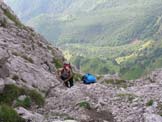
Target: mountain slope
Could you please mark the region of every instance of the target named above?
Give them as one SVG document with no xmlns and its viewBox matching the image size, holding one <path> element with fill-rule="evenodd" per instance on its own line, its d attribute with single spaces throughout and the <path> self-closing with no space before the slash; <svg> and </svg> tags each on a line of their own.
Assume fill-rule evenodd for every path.
<svg viewBox="0 0 162 122">
<path fill-rule="evenodd" d="M 87 43 L 93 43 L 102 45 L 106 44 L 113 45 L 118 45 L 129 42 L 137 38 L 139 39 L 152 38 L 151 32 L 152 33 L 156 31 L 157 27 L 153 28 L 152 26 L 156 21 L 161 14 L 161 9 L 162 2 L 159 0 L 155 1 L 151 0 L 149 2 L 146 0 L 139 1 L 139 0 L 134 1 L 123 0 L 119 2 L 115 0 L 111 1 L 107 0 L 82 0 L 74 1 L 70 0 L 64 1 L 65 0 L 58 1 L 52 2 L 54 1 L 49 1 L 44 4 L 44 2 L 40 0 L 37 0 L 33 8 L 27 7 L 31 4 L 34 4 L 31 0 L 25 2 L 16 0 L 12 1 L 13 7 L 19 14 L 22 19 L 26 19 L 23 17 L 30 17 L 27 20 L 29 25 L 31 25 L 44 34 L 49 40 L 53 40 L 59 43 L 63 42 L 74 43 L 78 42 Z M 10 5 L 10 0 L 7 0 Z M 59 31 L 55 34 L 56 30 Z"/>
<path fill-rule="evenodd" d="M 137 78 L 149 72 L 158 67 L 161 67 L 161 60 L 160 56 L 162 55 L 160 51 L 161 47 L 162 19 L 162 0 L 119 0 L 81 0 L 73 1 L 75 0 L 70 0 L 51 1 L 50 0 L 43 6 L 43 0 L 37 0 L 36 9 L 34 6 L 33 8 L 21 9 L 18 5 L 25 6 L 27 3 L 23 1 L 19 2 L 16 0 L 13 3 L 13 8 L 17 8 L 14 10 L 25 14 L 20 16 L 24 19 L 28 25 L 30 25 L 45 36 L 49 41 L 64 49 L 64 53 L 66 57 L 74 63 L 77 67 L 86 72 L 89 72 L 97 74 L 105 74 L 109 73 L 112 74 L 117 73 L 124 78 L 129 79 Z M 37 14 L 30 16 L 24 13 L 31 13 L 38 13 Z M 5 0 L 10 4 L 11 0 Z M 25 19 L 24 16 L 30 18 Z"/>
<path fill-rule="evenodd" d="M 40 34 L 38 34 L 31 28 L 24 26 L 20 21 L 14 14 L 12 10 L 2 3 L 0 3 L 0 46 L 1 54 L 0 52 L 1 65 L 4 64 L 4 65 L 1 69 L 1 74 L 5 73 L 5 71 L 3 72 L 3 67 L 4 67 L 4 69 L 9 70 L 10 75 L 6 77 L 8 77 L 11 81 L 14 76 L 18 77 L 16 82 L 20 85 L 25 85 L 27 88 L 29 84 L 29 88 L 35 87 L 41 91 L 43 91 L 50 87 L 52 83 L 53 79 L 52 80 L 53 77 L 51 73 L 56 71 L 57 63 L 56 65 L 56 60 L 60 62 L 60 64 L 63 62 L 64 58 L 62 55 L 61 51 L 60 51 L 56 48 L 52 47 L 52 45 L 45 40 Z M 43 71 L 46 76 L 42 75 Z M 45 78 L 46 79 L 46 83 L 44 83 Z M 3 76 L 4 75 L 0 75 L 2 78 Z M 31 84 L 34 86 L 30 86 Z"/>
<path fill-rule="evenodd" d="M 68 120 L 72 122 L 106 122 L 104 121 L 115 122 L 119 121 L 122 122 L 152 122 L 153 119 L 156 122 L 161 122 L 162 120 L 161 113 L 162 115 L 162 99 L 161 101 L 162 91 L 161 87 L 162 81 L 162 69 L 153 72 L 149 75 L 142 79 L 128 81 L 119 79 L 118 77 L 106 75 L 100 79 L 94 84 L 84 84 L 80 81 L 76 81 L 74 86 L 71 88 L 66 88 L 57 76 L 57 68 L 60 67 L 64 59 L 60 51 L 49 43 L 40 35 L 35 32 L 32 28 L 24 26 L 19 19 L 18 20 L 11 9 L 3 3 L 0 2 L 0 121 L 11 122 L 23 122 L 27 121 L 34 122 L 67 122 Z M 139 51 L 145 49 L 143 48 L 155 44 L 150 41 L 136 47 Z M 122 62 L 122 58 L 117 60 L 118 64 Z M 20 119 L 20 115 L 23 119 Z"/>
<path fill-rule="evenodd" d="M 67 8 L 68 8 L 72 1 L 75 1 L 73 0 L 54 0 L 56 1 L 50 0 L 46 1 L 40 0 L 34 0 L 36 1 L 30 0 L 26 1 L 22 0 L 23 1 L 15 0 L 5 0 L 6 3 L 12 6 L 14 10 L 18 12 L 18 16 L 20 16 L 23 21 L 27 21 L 34 17 L 35 17 L 41 14 L 50 13 L 61 13 Z M 29 6 L 33 5 L 32 8 Z"/>
<path fill-rule="evenodd" d="M 38 16 L 29 21 L 29 25 L 31 25 L 35 27 L 44 34 L 48 34 L 50 36 L 45 36 L 50 40 L 55 39 L 60 41 L 64 43 L 65 42 L 70 42 L 74 43 L 78 42 L 87 43 L 91 43 L 91 42 L 102 45 L 106 44 L 117 45 L 125 43 L 130 41 L 136 38 L 141 39 L 146 38 L 150 38 L 152 35 L 148 36 L 152 31 L 156 31 L 155 28 L 150 30 L 146 25 L 155 24 L 156 19 L 161 15 L 161 1 L 152 1 L 148 2 L 144 1 L 130 2 L 124 0 L 120 2 L 117 2 L 117 6 L 114 1 L 111 7 L 106 7 L 112 4 L 108 1 L 103 3 L 97 4 L 97 1 L 92 1 L 96 4 L 92 4 L 91 2 L 73 2 L 72 7 L 66 10 L 71 12 L 64 13 L 56 17 L 48 14 L 46 17 L 46 15 Z M 56 28 L 59 32 L 56 36 L 52 36 L 53 30 Z M 43 18 L 50 20 L 49 22 L 43 21 L 42 22 Z M 88 8 L 93 6 L 97 6 L 92 9 L 88 10 Z M 43 26 L 49 24 L 50 29 Z M 81 5 L 80 10 L 75 6 Z M 90 7 L 86 7 L 85 5 L 90 6 Z M 38 25 L 38 28 L 34 25 Z"/>
</svg>

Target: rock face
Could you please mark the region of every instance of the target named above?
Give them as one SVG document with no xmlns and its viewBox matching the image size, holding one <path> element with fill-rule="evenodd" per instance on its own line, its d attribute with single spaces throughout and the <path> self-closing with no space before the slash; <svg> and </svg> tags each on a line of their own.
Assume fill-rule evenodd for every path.
<svg viewBox="0 0 162 122">
<path fill-rule="evenodd" d="M 7 7 L 4 3 L 0 3 L 0 78 L 14 80 L 17 84 L 31 88 L 37 88 L 42 91 L 46 91 L 53 85 L 55 85 L 59 83 L 53 73 L 56 71 L 56 66 L 55 68 L 54 60 L 58 60 L 58 61 L 62 62 L 64 59 L 61 52 L 56 48 L 52 47 L 43 37 L 35 32 L 30 28 L 29 27 L 25 27 L 17 18 L 9 7 Z M 4 80 L 4 83 L 6 83 L 6 80 Z"/>
<path fill-rule="evenodd" d="M 51 90 L 48 97 L 46 101 L 45 110 L 50 116 L 49 121 L 55 117 L 50 115 L 58 115 L 59 112 L 60 115 L 66 115 L 66 114 L 70 117 L 80 121 L 87 122 L 144 122 L 161 122 L 162 120 L 161 113 L 162 115 L 162 91 L 161 86 L 162 88 L 161 82 L 162 70 L 158 70 L 144 78 L 133 81 L 127 81 L 127 87 L 116 85 L 101 83 L 86 85 L 77 83 L 75 86 L 70 89 L 64 89 L 60 87 Z M 153 83 L 151 78 L 156 78 Z M 84 107 L 83 103 L 86 104 Z"/>
<path fill-rule="evenodd" d="M 121 80 L 116 76 L 106 76 L 101 79 L 98 83 L 94 84 L 86 85 L 79 82 L 75 83 L 74 87 L 70 88 L 66 88 L 57 78 L 56 74 L 56 70 L 58 63 L 62 63 L 64 59 L 62 53 L 56 48 L 52 47 L 42 36 L 38 34 L 32 29 L 23 25 L 17 18 L 9 7 L 7 7 L 4 3 L 0 2 L 0 92 L 3 92 L 4 86 L 7 84 L 14 84 L 36 90 L 46 94 L 46 99 L 45 104 L 43 108 L 34 108 L 30 111 L 25 109 L 21 107 L 16 109 L 19 114 L 24 118 L 29 121 L 36 122 L 79 122 L 162 122 L 162 117 L 159 115 L 162 115 L 162 68 L 145 77 L 134 81 L 125 81 Z M 23 99 L 22 95 L 19 99 Z"/>
<path fill-rule="evenodd" d="M 43 122 L 44 121 L 44 117 L 41 115 L 40 114 L 29 111 L 21 107 L 20 107 L 16 109 L 17 113 L 21 115 L 22 115 L 23 118 L 28 121 L 31 122 L 31 121 L 36 122 Z"/>
</svg>

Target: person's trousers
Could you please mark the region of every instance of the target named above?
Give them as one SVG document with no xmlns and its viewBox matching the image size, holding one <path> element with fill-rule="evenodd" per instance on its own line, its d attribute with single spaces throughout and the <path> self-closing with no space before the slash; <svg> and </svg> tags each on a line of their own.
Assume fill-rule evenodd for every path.
<svg viewBox="0 0 162 122">
<path fill-rule="evenodd" d="M 65 86 L 70 88 L 71 87 L 74 85 L 73 81 L 73 77 L 66 82 L 64 82 Z M 67 80 L 65 78 L 61 77 L 62 80 Z"/>
</svg>

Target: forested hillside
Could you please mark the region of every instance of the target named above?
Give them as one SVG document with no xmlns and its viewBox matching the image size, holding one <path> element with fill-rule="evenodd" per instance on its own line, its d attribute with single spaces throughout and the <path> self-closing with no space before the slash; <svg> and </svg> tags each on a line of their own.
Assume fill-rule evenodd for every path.
<svg viewBox="0 0 162 122">
<path fill-rule="evenodd" d="M 156 68 L 162 67 L 162 57 L 161 59 L 162 51 L 162 39 L 161 41 L 162 33 L 162 0 L 119 0 L 121 1 L 115 0 L 54 0 L 56 1 L 50 0 L 44 2 L 44 0 L 34 0 L 36 1 L 28 0 L 29 1 L 22 0 L 21 2 L 18 0 L 6 0 L 7 3 L 11 5 L 25 23 L 29 25 L 34 27 L 37 31 L 41 32 L 47 39 L 55 44 L 60 47 L 65 49 L 64 53 L 66 57 L 70 60 L 79 68 L 83 71 L 88 72 L 99 74 L 104 74 L 109 73 L 113 74 L 116 73 L 120 74 L 124 78 L 129 78 L 127 79 L 137 78 L 147 73 Z M 23 5 L 30 6 L 32 3 L 33 7 L 27 7 L 24 9 Z"/>
</svg>

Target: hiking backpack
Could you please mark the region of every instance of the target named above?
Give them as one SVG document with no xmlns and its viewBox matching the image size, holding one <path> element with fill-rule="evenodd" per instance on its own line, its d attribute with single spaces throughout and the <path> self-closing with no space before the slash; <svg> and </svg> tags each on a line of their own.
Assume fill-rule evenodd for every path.
<svg viewBox="0 0 162 122">
<path fill-rule="evenodd" d="M 86 73 L 82 78 L 83 83 L 86 84 L 96 83 L 96 77 L 93 75 L 89 73 Z"/>
</svg>

